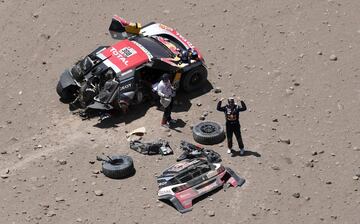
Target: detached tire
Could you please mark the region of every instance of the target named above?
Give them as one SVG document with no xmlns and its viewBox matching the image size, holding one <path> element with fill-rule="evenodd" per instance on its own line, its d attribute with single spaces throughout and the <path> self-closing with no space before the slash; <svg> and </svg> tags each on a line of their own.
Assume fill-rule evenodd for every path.
<svg viewBox="0 0 360 224">
<path fill-rule="evenodd" d="M 197 124 L 193 127 L 193 137 L 195 141 L 201 144 L 208 145 L 212 145 L 217 144 L 221 142 L 225 139 L 225 135 L 223 127 L 219 124 L 215 122 L 209 121 L 205 121 Z"/>
<path fill-rule="evenodd" d="M 204 83 L 207 79 L 207 69 L 202 65 L 195 68 L 184 74 L 181 83 L 182 87 L 185 92 L 191 92 L 200 88 Z"/>
<path fill-rule="evenodd" d="M 111 163 L 103 161 L 102 166 L 102 171 L 104 175 L 110 178 L 115 179 L 121 179 L 126 178 L 132 176 L 135 172 L 135 170 L 132 158 L 128 156 L 110 156 L 113 162 Z"/>
</svg>

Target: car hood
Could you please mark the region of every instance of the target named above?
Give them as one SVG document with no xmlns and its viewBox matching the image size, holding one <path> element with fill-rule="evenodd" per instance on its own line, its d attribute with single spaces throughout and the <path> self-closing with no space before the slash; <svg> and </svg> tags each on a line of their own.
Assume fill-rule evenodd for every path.
<svg viewBox="0 0 360 224">
<path fill-rule="evenodd" d="M 114 70 L 117 74 L 126 72 L 126 71 L 137 67 L 142 64 L 149 62 L 152 58 L 151 53 L 140 44 L 134 41 L 131 41 L 127 39 L 119 42 L 114 45 L 107 48 L 97 53 L 97 57 L 103 60 L 103 63 Z"/>
</svg>

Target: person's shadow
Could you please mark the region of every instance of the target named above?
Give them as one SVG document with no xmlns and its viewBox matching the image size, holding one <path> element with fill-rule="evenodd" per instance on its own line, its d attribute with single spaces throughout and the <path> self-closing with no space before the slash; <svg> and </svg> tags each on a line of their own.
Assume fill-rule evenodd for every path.
<svg viewBox="0 0 360 224">
<path fill-rule="evenodd" d="M 239 156 L 244 157 L 249 156 L 262 157 L 260 156 L 262 155 L 257 152 L 249 150 L 245 150 L 243 155 L 240 154 L 240 151 L 238 151 L 232 150 L 232 157 L 236 157 Z"/>
</svg>

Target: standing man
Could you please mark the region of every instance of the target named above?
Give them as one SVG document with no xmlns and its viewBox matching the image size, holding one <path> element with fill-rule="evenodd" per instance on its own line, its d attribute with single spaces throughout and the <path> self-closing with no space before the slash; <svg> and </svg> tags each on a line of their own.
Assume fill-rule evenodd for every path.
<svg viewBox="0 0 360 224">
<path fill-rule="evenodd" d="M 161 123 L 162 126 L 169 127 L 170 124 L 176 123 L 176 121 L 171 118 L 171 114 L 173 105 L 173 101 L 172 98 L 176 96 L 175 95 L 176 92 L 171 83 L 170 78 L 170 74 L 165 73 L 162 77 L 162 79 L 159 83 L 157 87 L 157 93 L 160 97 L 160 102 L 161 104 L 164 108 L 164 112 L 163 117 Z"/>
<path fill-rule="evenodd" d="M 229 97 L 231 98 L 228 98 L 228 103 L 226 106 L 222 107 L 221 105 L 224 98 L 221 98 L 217 105 L 217 110 L 225 113 L 226 123 L 226 132 L 228 147 L 228 154 L 232 153 L 232 148 L 233 144 L 232 140 L 233 134 L 234 133 L 237 140 L 240 151 L 240 155 L 244 155 L 244 145 L 242 139 L 240 127 L 239 117 L 239 113 L 243 111 L 246 111 L 247 108 L 244 102 L 241 99 L 241 108 L 239 105 L 235 104 L 235 101 L 233 97 Z"/>
</svg>

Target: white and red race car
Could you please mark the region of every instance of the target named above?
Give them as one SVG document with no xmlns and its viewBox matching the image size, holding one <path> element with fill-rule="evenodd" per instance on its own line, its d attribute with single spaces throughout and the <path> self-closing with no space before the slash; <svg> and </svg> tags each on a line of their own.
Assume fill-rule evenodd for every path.
<svg viewBox="0 0 360 224">
<path fill-rule="evenodd" d="M 207 79 L 207 70 L 202 56 L 199 50 L 174 29 L 159 23 L 152 22 L 142 27 L 139 23 L 130 23 L 118 16 L 114 16 L 109 29 L 111 36 L 115 39 L 119 39 L 120 41 L 111 46 L 101 46 L 79 61 L 71 68 L 66 70 L 61 74 L 60 79 L 57 85 L 57 93 L 64 102 L 70 102 L 70 109 L 79 109 L 77 108 L 104 110 L 121 109 L 126 112 L 130 104 L 138 104 L 144 101 L 151 91 L 151 86 L 159 81 L 164 72 L 170 74 L 172 78 L 173 85 L 178 89 L 180 88 L 187 92 L 191 92 L 201 87 Z"/>
</svg>

